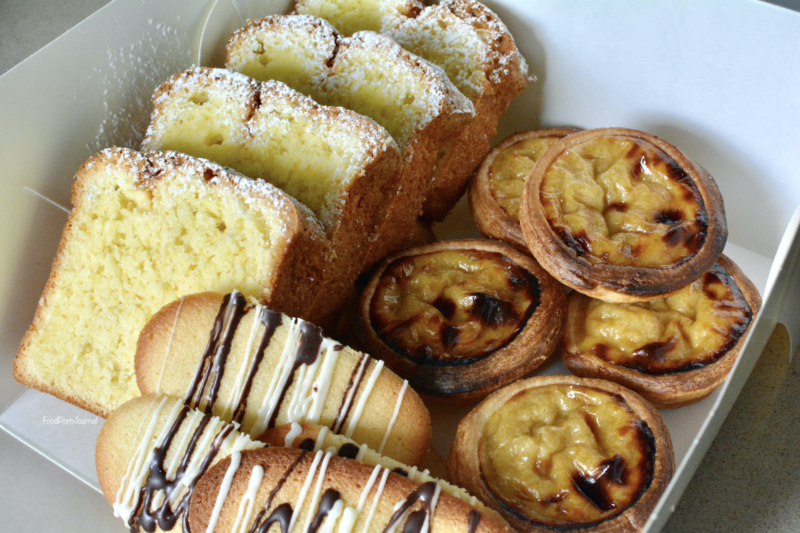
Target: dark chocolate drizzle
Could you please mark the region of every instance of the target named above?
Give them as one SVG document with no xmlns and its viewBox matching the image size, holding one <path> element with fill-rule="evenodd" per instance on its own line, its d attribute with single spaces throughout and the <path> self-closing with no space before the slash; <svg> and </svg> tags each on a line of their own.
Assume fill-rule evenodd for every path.
<svg viewBox="0 0 800 533">
<path fill-rule="evenodd" d="M 247 375 L 242 393 L 241 398 L 234 411 L 233 416 L 234 421 L 241 423 L 244 417 L 246 411 L 248 398 L 254 377 L 264 356 L 265 351 L 269 344 L 276 330 L 280 326 L 282 319 L 282 315 L 266 307 L 262 307 L 260 319 L 265 328 L 261 338 L 255 355 Z"/>
<path fill-rule="evenodd" d="M 321 497 L 320 501 L 315 514 L 309 527 L 308 533 L 316 533 L 321 526 L 324 520 L 329 514 L 336 502 L 342 498 L 339 492 L 330 488 L 325 490 Z"/>
<path fill-rule="evenodd" d="M 263 509 L 250 529 L 248 533 L 266 533 L 274 523 L 278 523 L 282 533 L 289 533 L 289 528 L 293 514 L 292 506 L 288 503 L 283 503 L 275 508 L 266 519 L 262 523 L 258 522 L 264 512 Z"/>
<path fill-rule="evenodd" d="M 345 409 L 345 404 L 350 390 L 355 388 L 356 393 L 366 372 L 368 362 L 364 364 L 363 370 L 361 367 L 362 363 L 368 356 L 362 353 L 352 372 L 347 385 L 345 389 L 333 424 L 331 430 L 335 433 L 339 433 L 341 426 L 346 420 L 355 399 L 355 394 Z M 361 368 L 361 373 L 358 373 Z"/>
<path fill-rule="evenodd" d="M 154 533 L 156 526 L 165 531 L 172 530 L 181 517 L 184 531 L 189 533 L 188 508 L 190 499 L 197 482 L 210 466 L 220 449 L 224 440 L 234 428 L 233 424 L 225 424 L 214 438 L 208 451 L 200 463 L 197 475 L 187 485 L 187 491 L 174 508 L 170 504 L 170 499 L 174 491 L 183 486 L 181 482 L 200 438 L 211 419 L 211 415 L 205 414 L 192 435 L 187 448 L 172 480 L 167 478 L 167 469 L 164 464 L 168 452 L 174 438 L 188 415 L 190 408 L 184 404 L 160 446 L 154 448 L 147 476 L 139 494 L 137 504 L 127 522 L 132 532 L 137 532 L 140 528 L 149 533 Z M 156 491 L 163 491 L 163 502 L 157 509 L 151 509 Z"/>
<path fill-rule="evenodd" d="M 475 533 L 479 524 L 481 517 L 480 513 L 474 509 L 470 511 L 469 516 L 468 529 L 468 533 Z"/>
<path fill-rule="evenodd" d="M 431 481 L 423 484 L 410 494 L 407 497 L 404 503 L 394 512 L 382 533 L 388 533 L 397 522 L 402 519 L 409 510 L 417 501 L 421 501 L 423 505 L 421 509 L 410 513 L 403 528 L 402 533 L 421 533 L 426 516 L 428 519 L 428 525 L 432 524 L 433 515 L 432 500 L 434 494 L 437 486 L 435 482 Z"/>
<path fill-rule="evenodd" d="M 314 439 L 310 438 L 305 438 L 298 447 L 298 449 L 310 452 L 313 451 L 316 444 Z"/>
<path fill-rule="evenodd" d="M 280 479 L 269 495 L 267 501 L 262 509 L 256 517 L 255 520 L 248 533 L 266 533 L 273 523 L 279 523 L 281 528 L 282 533 L 288 533 L 288 528 L 291 522 L 293 512 L 290 504 L 285 503 L 278 506 L 264 519 L 265 516 L 271 505 L 273 500 L 288 479 L 291 474 L 307 454 L 303 451 L 293 462 Z"/>
<path fill-rule="evenodd" d="M 340 457 L 355 460 L 360 450 L 359 446 L 353 443 L 348 442 L 343 445 L 339 450 L 337 455 Z"/>
<path fill-rule="evenodd" d="M 396 468 L 392 470 L 392 472 L 404 477 L 408 477 L 409 473 L 405 470 L 399 467 Z"/>
<path fill-rule="evenodd" d="M 322 329 L 306 321 L 300 321 L 299 324 L 301 331 L 299 343 L 290 375 L 283 387 L 280 394 L 276 407 L 271 416 L 267 427 L 271 428 L 275 427 L 276 420 L 285 396 L 293 381 L 294 374 L 301 365 L 311 365 L 317 360 L 323 339 Z"/>
<path fill-rule="evenodd" d="M 191 407 L 200 409 L 206 413 L 210 412 L 217 396 L 234 335 L 240 321 L 245 313 L 246 301 L 243 295 L 237 290 L 223 298 L 223 302 L 217 315 L 207 345 L 198 365 L 197 369 L 184 399 L 185 403 Z M 205 406 L 201 405 L 208 382 L 213 377 L 213 381 L 208 395 L 209 399 Z"/>
</svg>

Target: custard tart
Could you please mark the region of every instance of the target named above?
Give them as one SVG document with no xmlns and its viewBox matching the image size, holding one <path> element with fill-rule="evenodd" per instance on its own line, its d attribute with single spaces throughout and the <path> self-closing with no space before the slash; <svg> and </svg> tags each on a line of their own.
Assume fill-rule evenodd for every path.
<svg viewBox="0 0 800 533">
<path fill-rule="evenodd" d="M 403 251 L 386 259 L 374 272 L 359 301 L 357 336 L 364 350 L 381 359 L 421 394 L 459 401 L 484 395 L 536 368 L 554 351 L 562 335 L 566 306 L 564 288 L 530 257 L 500 243 L 486 240 L 460 240 L 440 242 Z"/>
<path fill-rule="evenodd" d="M 563 342 L 563 360 L 568 369 L 579 376 L 604 378 L 633 389 L 659 408 L 676 408 L 703 399 L 726 380 L 762 302 L 752 283 L 730 259 L 722 254 L 717 263 L 699 279 L 665 299 L 633 304 L 603 302 L 573 291 L 568 298 L 568 317 Z"/>
<path fill-rule="evenodd" d="M 460 422 L 447 466 L 449 480 L 464 488 L 495 509 L 519 532 L 586 531 L 619 533 L 641 531 L 674 472 L 673 448 L 666 426 L 655 408 L 634 392 L 609 381 L 556 375 L 538 377 L 513 383 L 488 397 Z"/>
<path fill-rule="evenodd" d="M 491 150 L 470 182 L 468 195 L 471 213 L 476 225 L 483 235 L 508 243 L 527 253 L 527 246 L 520 225 L 519 213 L 520 209 L 520 199 L 525 181 L 530 174 L 535 164 L 548 149 L 565 136 L 579 131 L 571 128 L 553 128 L 519 133 L 506 139 Z"/>
<path fill-rule="evenodd" d="M 711 268 L 721 253 L 727 238 L 727 229 L 722 198 L 712 177 L 674 146 L 650 134 L 629 129 L 610 128 L 585 131 L 566 136 L 550 148 L 536 164 L 523 190 L 520 212 L 520 222 L 529 249 L 543 267 L 562 283 L 589 296 L 611 302 L 647 301 L 663 297 L 689 284 Z"/>
</svg>

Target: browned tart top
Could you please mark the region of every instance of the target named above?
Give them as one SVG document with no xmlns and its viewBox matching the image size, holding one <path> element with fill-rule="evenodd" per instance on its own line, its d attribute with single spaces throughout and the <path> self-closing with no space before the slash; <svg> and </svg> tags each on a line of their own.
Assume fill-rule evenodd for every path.
<svg viewBox="0 0 800 533">
<path fill-rule="evenodd" d="M 548 149 L 560 140 L 564 135 L 549 136 L 523 139 L 500 152 L 492 162 L 488 171 L 490 188 L 492 194 L 497 202 L 511 219 L 519 223 L 520 200 L 526 179 L 530 174 L 535 164 Z"/>
<path fill-rule="evenodd" d="M 606 361 L 645 373 L 657 375 L 691 370 L 703 367 L 716 361 L 736 345 L 750 323 L 753 313 L 735 281 L 721 264 L 716 263 L 712 269 L 697 280 L 667 298 L 644 303 L 624 304 L 607 303 L 575 293 L 570 295 L 569 321 L 573 322 L 568 329 L 570 350 L 592 354 Z"/>
<path fill-rule="evenodd" d="M 385 344 L 397 353 L 418 364 L 439 365 L 469 364 L 504 347 L 516 337 L 539 304 L 540 298 L 539 282 L 535 276 L 500 253 L 483 250 L 443 250 L 417 255 L 400 257 L 388 265 L 378 283 L 370 305 L 370 318 L 373 329 Z"/>
<path fill-rule="evenodd" d="M 556 158 L 546 171 L 540 188 L 540 198 L 546 219 L 563 242 L 580 256 L 591 256 L 603 262 L 620 266 L 658 267 L 679 264 L 695 255 L 705 241 L 708 225 L 708 217 L 703 200 L 694 182 L 675 160 L 659 148 L 644 139 L 622 136 L 600 136 L 571 145 Z"/>
<path fill-rule="evenodd" d="M 649 426 L 635 414 L 620 395 L 585 386 L 565 384 L 552 384 L 520 391 L 490 416 L 484 426 L 479 445 L 480 470 L 486 484 L 511 512 L 555 529 L 566 529 L 588 525 L 616 516 L 635 503 L 648 488 L 653 480 L 655 457 L 655 441 Z"/>
</svg>

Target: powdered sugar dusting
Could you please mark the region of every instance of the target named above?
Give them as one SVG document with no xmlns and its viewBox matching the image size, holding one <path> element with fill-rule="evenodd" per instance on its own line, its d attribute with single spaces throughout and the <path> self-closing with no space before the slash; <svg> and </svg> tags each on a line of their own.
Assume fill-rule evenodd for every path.
<svg viewBox="0 0 800 533">
<path fill-rule="evenodd" d="M 97 81 L 104 89 L 103 119 L 93 140 L 86 145 L 87 156 L 111 145 L 137 148 L 140 144 L 149 121 L 151 91 L 167 77 L 191 64 L 191 50 L 183 45 L 189 38 L 173 27 L 150 19 L 147 31 L 138 42 L 128 47 L 107 50 L 108 64 L 93 71 Z"/>
<path fill-rule="evenodd" d="M 304 56 L 314 56 L 314 62 L 303 66 L 312 84 L 308 89 L 312 96 L 327 103 L 345 101 L 364 84 L 368 71 L 378 73 L 381 78 L 399 84 L 422 84 L 427 88 L 419 97 L 423 99 L 416 107 L 423 110 L 419 116 L 411 117 L 412 107 L 401 102 L 383 101 L 384 106 L 394 105 L 394 117 L 406 117 L 414 123 L 402 132 L 392 131 L 398 143 L 405 144 L 415 132 L 422 131 L 435 117 L 446 114 L 474 114 L 474 106 L 452 84 L 443 70 L 408 52 L 388 37 L 372 32 L 359 32 L 348 38 L 341 38 L 325 20 L 303 15 L 269 16 L 267 18 L 252 22 L 232 36 L 228 43 L 228 68 L 239 69 L 256 54 L 259 45 L 304 47 Z M 329 57 L 313 53 L 321 50 L 331 50 Z M 336 77 L 341 70 L 347 70 L 349 78 Z M 348 63 L 357 66 L 348 70 L 342 63 Z"/>
<path fill-rule="evenodd" d="M 253 176 L 267 179 L 282 187 L 287 185 L 268 170 L 270 161 L 278 161 L 281 168 L 294 159 L 296 167 L 305 168 L 311 159 L 301 151 L 282 151 L 282 146 L 301 135 L 298 146 L 324 146 L 342 162 L 338 165 L 311 165 L 310 169 L 295 175 L 292 181 L 302 180 L 311 171 L 311 178 L 326 174 L 329 185 L 324 206 L 313 205 L 325 226 L 333 228 L 345 202 L 349 187 L 358 178 L 365 175 L 365 170 L 388 150 L 398 150 L 390 135 L 372 120 L 345 109 L 319 105 L 311 99 L 274 80 L 260 83 L 241 74 L 220 69 L 194 68 L 174 76 L 163 84 L 154 94 L 154 113 L 143 144 L 145 150 L 171 148 L 162 142 L 171 130 L 179 129 L 187 106 L 198 109 L 191 101 L 199 94 L 218 103 L 210 131 L 221 130 L 226 132 L 226 142 L 240 150 L 255 150 L 264 157 L 265 172 Z"/>
</svg>

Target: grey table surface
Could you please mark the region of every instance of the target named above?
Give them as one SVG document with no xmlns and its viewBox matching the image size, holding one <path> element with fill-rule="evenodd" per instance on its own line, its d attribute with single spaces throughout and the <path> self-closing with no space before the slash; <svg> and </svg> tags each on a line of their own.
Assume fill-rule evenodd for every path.
<svg viewBox="0 0 800 533">
<path fill-rule="evenodd" d="M 789 339 L 785 329 L 779 326 L 773 334 L 750 378 L 664 530 L 665 533 L 698 532 L 786 533 L 800 531 L 800 401 L 800 356 L 789 362 Z M 124 531 L 121 521 L 113 516 L 110 506 L 93 490 L 6 433 L 0 430 L 0 531 Z M 0 75 L 106 4 L 109 0 L 0 0 Z M 780 0 L 775 3 L 800 11 L 800 0 Z"/>
</svg>

